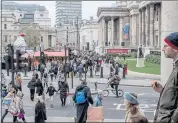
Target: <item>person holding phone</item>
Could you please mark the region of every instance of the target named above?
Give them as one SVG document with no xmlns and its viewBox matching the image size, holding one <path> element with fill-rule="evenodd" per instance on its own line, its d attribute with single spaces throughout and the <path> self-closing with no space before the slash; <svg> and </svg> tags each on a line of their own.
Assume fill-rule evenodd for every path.
<svg viewBox="0 0 178 123">
<path fill-rule="evenodd" d="M 166 58 L 170 58 L 173 59 L 173 68 L 172 72 L 169 77 L 164 87 L 158 82 L 156 81 L 152 81 L 151 85 L 156 92 L 160 93 L 160 97 L 158 101 L 156 112 L 154 118 L 154 122 L 161 123 L 163 122 L 168 123 L 172 122 L 177 123 L 178 121 L 178 32 L 174 32 L 169 35 L 164 39 L 164 43 L 162 51 L 164 52 Z"/>
</svg>

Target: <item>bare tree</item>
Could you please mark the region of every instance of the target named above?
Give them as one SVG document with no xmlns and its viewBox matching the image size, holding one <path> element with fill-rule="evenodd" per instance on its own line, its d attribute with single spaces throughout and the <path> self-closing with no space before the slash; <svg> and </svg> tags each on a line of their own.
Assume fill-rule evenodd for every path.
<svg viewBox="0 0 178 123">
<path fill-rule="evenodd" d="M 22 30 L 21 30 L 25 35 L 25 37 L 24 37 L 28 47 L 31 48 L 38 46 L 40 41 L 40 32 L 39 28 L 38 28 L 33 25 L 32 27 L 32 25 L 27 27 L 22 28 Z"/>
</svg>

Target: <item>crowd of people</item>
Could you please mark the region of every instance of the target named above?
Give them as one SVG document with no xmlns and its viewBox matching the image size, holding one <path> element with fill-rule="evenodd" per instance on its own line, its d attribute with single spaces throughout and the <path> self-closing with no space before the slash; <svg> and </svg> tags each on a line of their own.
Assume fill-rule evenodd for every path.
<svg viewBox="0 0 178 123">
<path fill-rule="evenodd" d="M 44 93 L 46 87 L 46 94 L 48 94 L 51 101 L 51 107 L 53 107 L 52 103 L 53 101 L 53 96 L 55 92 L 60 91 L 61 106 L 65 106 L 66 102 L 66 98 L 69 91 L 69 87 L 65 78 L 65 75 L 69 77 L 69 73 L 73 70 L 75 77 L 78 73 L 81 83 L 81 84 L 76 87 L 75 92 L 73 98 L 76 108 L 76 123 L 86 123 L 87 119 L 87 112 L 90 104 L 95 107 L 99 107 L 103 106 L 102 100 L 103 98 L 102 92 L 98 92 L 97 96 L 93 99 L 90 88 L 87 84 L 87 80 L 82 78 L 84 72 L 85 73 L 90 69 L 97 66 L 102 66 L 102 62 L 100 60 L 96 60 L 85 58 L 79 60 L 75 59 L 71 62 L 67 62 L 66 66 L 61 62 L 56 62 L 51 61 L 41 67 L 41 80 L 38 74 L 35 70 L 31 80 L 28 84 L 28 88 L 30 89 L 30 97 L 31 101 L 36 100 L 34 119 L 35 123 L 44 123 L 47 119 L 46 106 Z M 172 122 L 177 123 L 178 121 L 178 83 L 177 79 L 178 67 L 178 32 L 171 34 L 164 39 L 165 43 L 163 48 L 163 52 L 165 53 L 166 57 L 174 59 L 173 67 L 173 71 L 164 87 L 158 81 L 153 81 L 151 85 L 156 92 L 160 93 L 160 96 L 154 118 L 154 122 L 164 122 L 168 123 Z M 2 123 L 7 114 L 11 113 L 13 117 L 13 123 L 17 122 L 17 119 L 21 119 L 26 123 L 25 116 L 25 112 L 23 106 L 23 83 L 19 72 L 16 77 L 16 83 L 14 87 L 11 82 L 6 90 L 4 86 L 3 93 L 3 102 L 5 109 L 1 119 Z M 128 92 L 130 93 L 124 93 L 124 97 L 126 108 L 125 122 L 149 123 L 139 105 L 137 94 Z M 119 83 L 121 79 L 119 75 L 119 70 L 120 64 L 114 61 L 110 67 L 110 71 L 109 84 L 117 90 Z M 58 79 L 58 90 L 54 87 L 52 83 L 54 79 Z M 35 99 L 35 89 L 37 95 Z M 102 61 L 108 61 L 103 59 L 102 59 Z M 50 76 L 50 79 L 47 77 Z"/>
</svg>

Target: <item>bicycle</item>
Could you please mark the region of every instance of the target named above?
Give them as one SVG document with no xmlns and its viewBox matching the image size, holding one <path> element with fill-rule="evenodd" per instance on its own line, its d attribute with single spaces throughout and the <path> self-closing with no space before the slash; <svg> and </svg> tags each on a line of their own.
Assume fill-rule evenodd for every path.
<svg viewBox="0 0 178 123">
<path fill-rule="evenodd" d="M 107 87 L 104 89 L 102 91 L 104 97 L 108 97 L 111 91 L 115 96 L 116 94 L 116 93 L 115 89 L 110 87 L 110 84 L 107 84 Z M 123 97 L 124 92 L 122 91 L 124 90 L 118 89 L 118 97 Z M 95 89 L 97 89 L 97 82 L 95 82 Z"/>
</svg>

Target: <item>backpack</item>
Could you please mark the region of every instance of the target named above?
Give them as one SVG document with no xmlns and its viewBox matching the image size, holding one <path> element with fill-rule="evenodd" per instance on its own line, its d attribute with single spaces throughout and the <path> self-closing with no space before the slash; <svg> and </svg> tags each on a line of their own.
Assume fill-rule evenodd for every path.
<svg viewBox="0 0 178 123">
<path fill-rule="evenodd" d="M 75 99 L 76 103 L 77 104 L 81 104 L 85 103 L 87 99 L 86 98 L 84 93 L 84 89 L 81 90 L 76 93 L 76 101 Z"/>
</svg>

